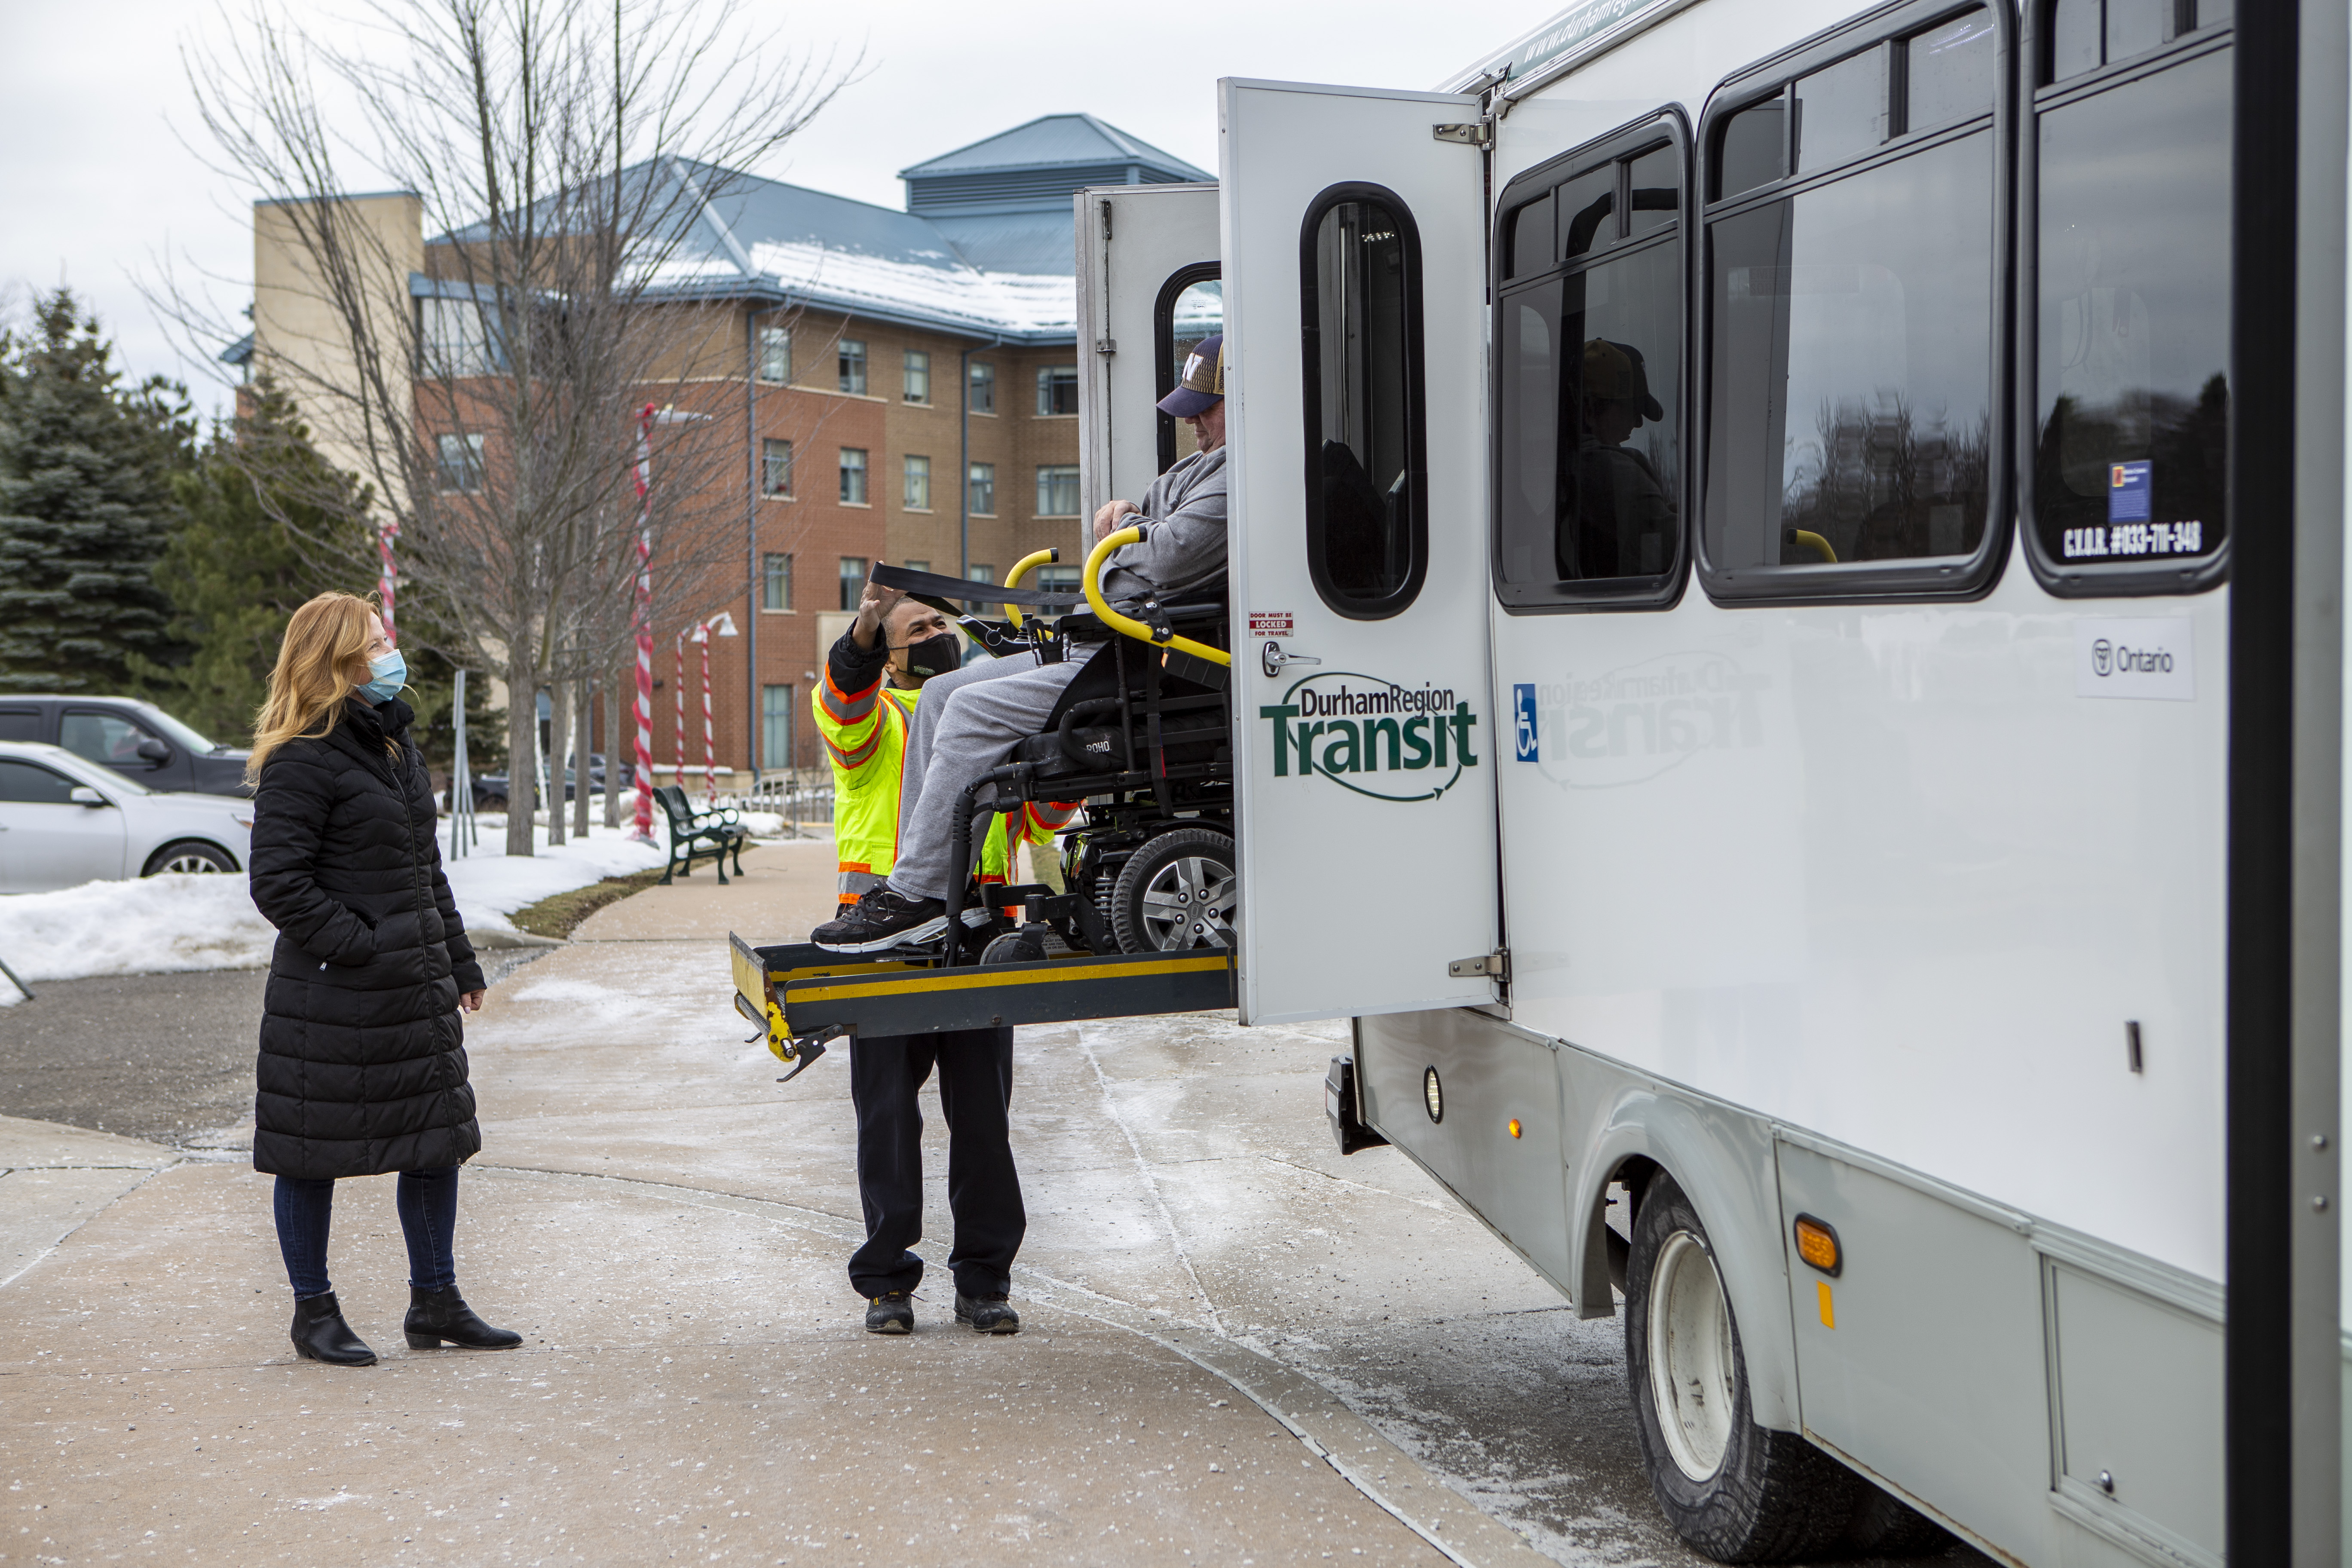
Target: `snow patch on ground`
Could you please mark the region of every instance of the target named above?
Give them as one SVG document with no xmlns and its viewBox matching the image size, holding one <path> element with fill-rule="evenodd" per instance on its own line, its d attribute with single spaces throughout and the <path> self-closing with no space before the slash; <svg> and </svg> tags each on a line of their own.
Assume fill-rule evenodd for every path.
<svg viewBox="0 0 2352 1568">
<path fill-rule="evenodd" d="M 56 891 L 0 897 L 0 959 L 27 983 L 110 975 L 260 967 L 268 963 L 277 934 L 253 904 L 243 875 L 164 875 L 148 879 L 94 882 Z M 514 932 L 511 913 L 541 900 L 611 877 L 657 868 L 667 859 L 665 845 L 632 843 L 623 829 L 592 828 L 590 837 L 550 847 L 543 826 L 537 828 L 534 858 L 507 857 L 502 819 L 483 818 L 480 842 L 461 858 L 450 860 L 446 824 L 442 832 L 443 863 L 467 929 Z M 0 1007 L 23 1001 L 22 994 L 0 980 Z"/>
</svg>

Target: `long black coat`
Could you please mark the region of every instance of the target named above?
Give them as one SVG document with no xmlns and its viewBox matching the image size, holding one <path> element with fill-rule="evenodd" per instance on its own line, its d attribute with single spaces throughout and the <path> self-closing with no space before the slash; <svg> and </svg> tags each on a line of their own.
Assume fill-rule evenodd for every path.
<svg viewBox="0 0 2352 1568">
<path fill-rule="evenodd" d="M 485 984 L 440 865 L 429 776 L 406 732 L 414 714 L 398 699 L 374 708 L 354 698 L 326 737 L 287 742 L 265 763 L 255 798 L 249 884 L 256 905 L 279 931 L 267 986 L 257 1067 L 256 1169 L 296 1177 L 331 1178 L 457 1165 L 480 1149 L 457 998 Z"/>
</svg>

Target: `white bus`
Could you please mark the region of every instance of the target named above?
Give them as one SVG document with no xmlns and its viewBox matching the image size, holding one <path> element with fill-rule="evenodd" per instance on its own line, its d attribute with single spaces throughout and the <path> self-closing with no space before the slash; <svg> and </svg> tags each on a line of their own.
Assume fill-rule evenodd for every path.
<svg viewBox="0 0 2352 1568">
<path fill-rule="evenodd" d="M 2007 1563 L 2194 1565 L 2338 1562 L 2341 1349 L 2336 1238 L 2346 160 L 2343 12 L 2226 0 L 1904 0 L 1853 16 L 1843 0 L 1589 0 L 1435 93 L 1223 80 L 1219 184 L 1086 191 L 1077 199 L 1088 502 L 1139 494 L 1179 448 L 1149 405 L 1205 331 L 1226 332 L 1243 1021 L 1355 1018 L 1330 1107 L 1350 1142 L 1386 1140 L 1440 1182 L 1589 1318 L 1625 1314 L 1630 1391 L 1658 1502 L 1687 1542 L 1727 1562 L 1917 1544 L 1946 1526 Z"/>
</svg>

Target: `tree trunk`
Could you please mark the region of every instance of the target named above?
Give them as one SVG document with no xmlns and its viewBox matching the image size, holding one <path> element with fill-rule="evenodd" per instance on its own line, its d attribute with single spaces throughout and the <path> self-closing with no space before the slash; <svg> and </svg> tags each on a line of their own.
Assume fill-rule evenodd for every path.
<svg viewBox="0 0 2352 1568">
<path fill-rule="evenodd" d="M 589 836 L 591 803 L 591 755 L 594 750 L 593 701 L 590 680 L 584 675 L 573 680 L 569 694 L 574 703 L 576 714 L 577 781 L 572 809 L 572 835 L 583 840 Z M 608 775 L 612 762 L 609 736 L 605 746 Z"/>
<path fill-rule="evenodd" d="M 517 637 L 507 659 L 509 784 L 506 854 L 528 858 L 534 854 L 532 804 L 538 751 L 536 707 L 537 671 L 521 637 Z"/>
<path fill-rule="evenodd" d="M 622 729 L 621 687 L 619 683 L 609 672 L 604 682 L 604 721 L 607 761 L 604 802 L 604 826 L 616 829 L 621 826 L 620 784 L 634 764 L 635 742 L 634 723 L 625 737 Z"/>
<path fill-rule="evenodd" d="M 568 684 L 559 679 L 550 682 L 548 839 L 551 847 L 566 842 L 567 803 L 565 797 L 564 771 L 571 762 L 571 737 L 572 700 Z M 574 790 L 585 784 L 583 780 L 575 780 Z"/>
</svg>

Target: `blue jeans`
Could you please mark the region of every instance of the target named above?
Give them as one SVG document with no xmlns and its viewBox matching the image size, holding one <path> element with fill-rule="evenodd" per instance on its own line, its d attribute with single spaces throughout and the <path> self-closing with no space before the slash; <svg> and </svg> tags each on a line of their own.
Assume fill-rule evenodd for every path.
<svg viewBox="0 0 2352 1568">
<path fill-rule="evenodd" d="M 453 1243 L 459 1167 L 454 1165 L 399 1173 L 396 1187 L 396 1205 L 409 1255 L 410 1285 L 416 1289 L 441 1289 L 455 1285 Z M 326 1262 L 335 1184 L 331 1179 L 307 1179 L 278 1175 L 274 1189 L 274 1215 L 282 1254 L 295 1298 L 299 1300 L 331 1292 Z"/>
</svg>

